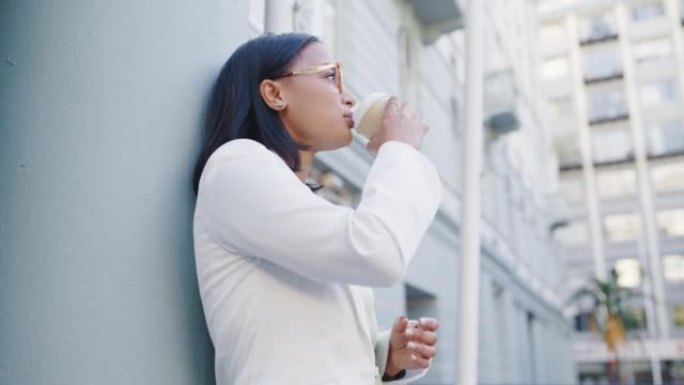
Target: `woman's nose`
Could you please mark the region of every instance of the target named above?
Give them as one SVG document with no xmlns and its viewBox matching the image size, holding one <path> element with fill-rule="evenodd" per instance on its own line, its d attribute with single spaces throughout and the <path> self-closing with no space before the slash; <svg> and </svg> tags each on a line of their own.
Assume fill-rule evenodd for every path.
<svg viewBox="0 0 684 385">
<path fill-rule="evenodd" d="M 343 104 L 350 107 L 350 108 L 354 108 L 357 104 L 357 100 L 349 91 L 345 89 L 342 95 L 343 100 Z"/>
</svg>

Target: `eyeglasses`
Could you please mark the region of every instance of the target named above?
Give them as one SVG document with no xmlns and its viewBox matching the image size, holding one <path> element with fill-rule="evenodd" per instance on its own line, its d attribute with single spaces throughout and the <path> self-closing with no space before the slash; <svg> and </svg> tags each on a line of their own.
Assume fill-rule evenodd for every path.
<svg viewBox="0 0 684 385">
<path fill-rule="evenodd" d="M 283 73 L 284 74 L 279 75 L 276 79 L 301 75 L 306 74 L 310 74 L 319 73 L 331 69 L 335 69 L 335 79 L 336 85 L 340 93 L 344 92 L 343 74 L 342 70 L 341 63 L 338 62 L 334 63 L 328 63 L 316 66 L 308 67 L 301 70 Z"/>
</svg>

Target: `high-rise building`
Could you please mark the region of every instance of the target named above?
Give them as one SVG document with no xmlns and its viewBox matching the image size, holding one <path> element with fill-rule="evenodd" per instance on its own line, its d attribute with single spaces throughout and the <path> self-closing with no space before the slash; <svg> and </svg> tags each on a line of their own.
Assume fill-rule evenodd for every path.
<svg viewBox="0 0 684 385">
<path fill-rule="evenodd" d="M 555 211 L 558 227 L 554 232 L 567 248 L 568 293 L 574 291 L 590 275 L 604 279 L 612 269 L 616 272 L 621 286 L 634 288 L 644 295 L 626 305 L 645 322 L 642 329 L 629 332 L 627 340 L 618 351 L 626 380 L 660 383 L 684 378 L 684 247 L 684 13 L 682 0 L 616 0 L 576 1 L 548 0 L 539 2 L 541 48 L 543 57 L 541 69 L 548 104 L 547 116 L 551 125 L 559 164 L 559 198 Z M 578 306 L 572 310 L 576 318 L 574 354 L 582 380 L 603 380 L 609 354 L 600 338 L 588 330 L 586 309 Z"/>
</svg>

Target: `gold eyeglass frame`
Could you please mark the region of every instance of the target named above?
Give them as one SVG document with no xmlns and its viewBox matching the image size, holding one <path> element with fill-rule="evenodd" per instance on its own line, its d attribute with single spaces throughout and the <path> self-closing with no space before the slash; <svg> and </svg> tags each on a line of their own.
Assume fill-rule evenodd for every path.
<svg viewBox="0 0 684 385">
<path fill-rule="evenodd" d="M 340 62 L 333 63 L 327 63 L 315 66 L 309 67 L 296 71 L 286 72 L 278 76 L 276 79 L 301 75 L 306 74 L 310 74 L 319 73 L 326 70 L 332 69 L 336 69 L 336 84 L 338 89 L 340 93 L 344 93 L 344 87 L 342 67 Z"/>
</svg>

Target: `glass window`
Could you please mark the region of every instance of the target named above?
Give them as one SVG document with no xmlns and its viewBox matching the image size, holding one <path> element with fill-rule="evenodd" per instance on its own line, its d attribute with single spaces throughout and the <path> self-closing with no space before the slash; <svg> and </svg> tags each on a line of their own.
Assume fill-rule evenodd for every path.
<svg viewBox="0 0 684 385">
<path fill-rule="evenodd" d="M 671 209 L 657 212 L 657 220 L 659 229 L 662 235 L 669 237 L 675 237 L 684 236 L 684 207 L 679 209 Z"/>
<path fill-rule="evenodd" d="M 575 246 L 586 245 L 588 242 L 588 227 L 586 221 L 582 220 L 577 220 L 568 223 L 566 226 L 560 227 L 555 230 L 554 234 L 557 240 L 567 246 Z"/>
<path fill-rule="evenodd" d="M 559 57 L 543 61 L 542 74 L 545 79 L 559 78 L 566 77 L 569 73 L 569 67 L 567 58 L 563 57 Z"/>
<path fill-rule="evenodd" d="M 618 126 L 592 127 L 591 134 L 592 149 L 594 162 L 600 163 L 618 161 L 630 159 L 633 154 L 633 149 L 630 131 L 626 125 L 616 125 Z"/>
<path fill-rule="evenodd" d="M 550 116 L 556 119 L 567 117 L 573 115 L 573 108 L 572 99 L 569 97 L 562 97 L 564 98 L 551 99 L 548 101 Z"/>
<path fill-rule="evenodd" d="M 684 152 L 684 121 L 671 121 L 669 122 L 665 122 L 653 124 L 648 128 L 648 138 L 649 154 L 654 156 L 672 154 L 676 154 Z"/>
<path fill-rule="evenodd" d="M 616 118 L 627 115 L 628 110 L 624 93 L 620 86 L 620 88 L 615 88 L 591 90 L 588 95 L 589 109 L 589 116 L 590 122 Z"/>
<path fill-rule="evenodd" d="M 540 29 L 540 39 L 543 44 L 555 44 L 564 41 L 565 37 L 565 30 L 563 24 L 553 23 L 555 24 L 549 24 L 543 25 Z"/>
<path fill-rule="evenodd" d="M 585 194 L 583 181 L 580 175 L 574 175 L 572 176 L 568 176 L 566 177 L 562 176 L 559 182 L 559 187 L 560 193 L 565 199 L 568 203 L 572 204 L 576 204 L 583 203 L 585 199 Z"/>
<path fill-rule="evenodd" d="M 658 81 L 641 84 L 640 91 L 641 102 L 643 106 L 651 106 L 675 100 L 677 96 L 677 84 L 672 80 L 660 80 Z"/>
<path fill-rule="evenodd" d="M 619 214 L 615 215 L 609 215 L 604 217 L 604 227 L 606 238 L 608 242 L 614 242 L 633 241 L 637 239 L 639 234 L 639 218 L 637 214 Z"/>
<path fill-rule="evenodd" d="M 562 166 L 581 165 L 582 160 L 581 153 L 579 148 L 578 139 L 575 135 L 564 135 L 558 137 L 554 142 L 557 151 L 560 164 Z"/>
<path fill-rule="evenodd" d="M 588 332 L 593 330 L 596 328 L 593 324 L 594 320 L 594 315 L 590 312 L 581 312 L 575 316 L 575 331 L 582 332 Z"/>
<path fill-rule="evenodd" d="M 622 74 L 622 68 L 617 46 L 611 46 L 610 48 L 594 49 L 585 51 L 583 54 L 583 68 L 585 76 L 585 79 L 600 79 Z"/>
<path fill-rule="evenodd" d="M 615 270 L 617 274 L 618 280 L 618 285 L 622 287 L 631 288 L 638 287 L 641 283 L 641 272 L 639 260 L 635 258 L 626 258 L 616 261 L 615 266 Z"/>
<path fill-rule="evenodd" d="M 651 2 L 635 5 L 632 9 L 632 20 L 635 22 L 639 22 L 662 16 L 664 15 L 664 8 L 662 2 L 658 1 L 653 1 L 655 2 Z"/>
<path fill-rule="evenodd" d="M 651 176 L 654 190 L 657 192 L 668 192 L 680 190 L 684 190 L 684 163 L 679 162 L 673 163 L 654 165 L 651 168 Z"/>
<path fill-rule="evenodd" d="M 616 35 L 615 21 L 612 14 L 604 14 L 600 15 L 595 15 L 581 19 L 579 27 L 580 39 L 583 41 L 591 41 L 600 40 L 611 36 Z"/>
<path fill-rule="evenodd" d="M 665 38 L 660 38 L 646 41 L 634 44 L 633 49 L 633 54 L 634 58 L 637 63 L 667 59 L 672 57 L 672 46 L 669 39 Z"/>
<path fill-rule="evenodd" d="M 636 191 L 636 173 L 634 169 L 623 169 L 621 170 L 603 170 L 596 173 L 598 195 L 602 198 L 614 198 L 634 195 Z"/>
<path fill-rule="evenodd" d="M 666 280 L 671 283 L 679 283 L 684 282 L 684 255 L 668 255 L 663 258 L 663 265 L 664 275 Z"/>
<path fill-rule="evenodd" d="M 673 309 L 673 314 L 674 322 L 676 327 L 680 328 L 684 327 L 684 305 L 675 305 Z"/>
</svg>

